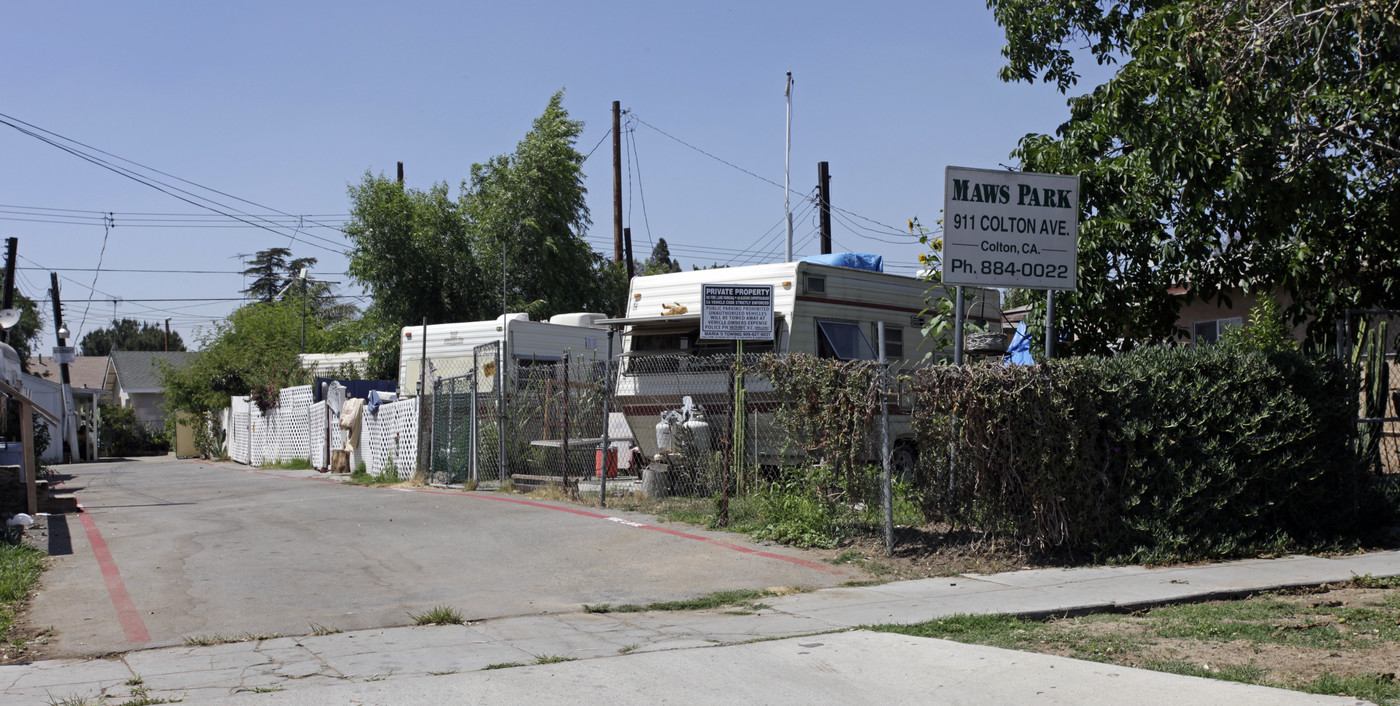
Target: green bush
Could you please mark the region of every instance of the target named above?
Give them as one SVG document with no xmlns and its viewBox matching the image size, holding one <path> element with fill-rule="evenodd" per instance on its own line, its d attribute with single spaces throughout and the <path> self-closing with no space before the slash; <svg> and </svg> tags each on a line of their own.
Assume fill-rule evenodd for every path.
<svg viewBox="0 0 1400 706">
<path fill-rule="evenodd" d="M 917 373 L 915 428 L 921 450 L 917 474 L 926 517 L 1008 535 L 1041 547 L 1140 561 L 1183 560 L 1222 557 L 1308 546 L 1355 534 L 1382 509 L 1366 488 L 1371 479 L 1353 463 L 1356 423 L 1347 369 L 1334 359 L 1309 359 L 1293 351 L 1264 352 L 1225 345 L 1198 347 L 1154 347 L 1107 359 L 1078 358 L 1031 367 L 930 368 Z"/>
<path fill-rule="evenodd" d="M 163 455 L 170 451 L 169 437 L 161 430 L 153 430 L 138 420 L 134 409 L 114 405 L 102 404 L 100 408 L 101 423 L 100 432 L 100 454 L 106 456 L 140 456 Z"/>
</svg>

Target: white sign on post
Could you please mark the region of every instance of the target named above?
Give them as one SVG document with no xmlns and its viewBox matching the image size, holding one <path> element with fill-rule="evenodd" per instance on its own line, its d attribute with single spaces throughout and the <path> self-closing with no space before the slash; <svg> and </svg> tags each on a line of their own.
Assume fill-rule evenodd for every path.
<svg viewBox="0 0 1400 706">
<path fill-rule="evenodd" d="M 774 340 L 774 286 L 767 285 L 704 284 L 702 290 L 700 338 L 712 340 Z"/>
<path fill-rule="evenodd" d="M 73 364 L 76 359 L 76 347 L 72 346 L 55 346 L 53 349 L 53 362 L 60 364 Z"/>
<path fill-rule="evenodd" d="M 976 169 L 947 166 L 945 174 L 944 225 L 942 259 L 944 284 L 1059 290 L 1077 289 L 1077 234 L 1079 207 L 1079 177 L 1073 176 Z"/>
</svg>

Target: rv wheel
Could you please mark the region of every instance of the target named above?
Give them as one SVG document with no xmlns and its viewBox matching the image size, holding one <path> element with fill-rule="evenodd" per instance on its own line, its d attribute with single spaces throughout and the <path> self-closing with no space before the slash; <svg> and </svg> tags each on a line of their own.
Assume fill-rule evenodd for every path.
<svg viewBox="0 0 1400 706">
<path fill-rule="evenodd" d="M 913 440 L 900 440 L 895 443 L 892 450 L 890 463 L 892 477 L 902 482 L 912 482 L 914 475 L 914 471 L 917 458 L 917 448 Z"/>
</svg>

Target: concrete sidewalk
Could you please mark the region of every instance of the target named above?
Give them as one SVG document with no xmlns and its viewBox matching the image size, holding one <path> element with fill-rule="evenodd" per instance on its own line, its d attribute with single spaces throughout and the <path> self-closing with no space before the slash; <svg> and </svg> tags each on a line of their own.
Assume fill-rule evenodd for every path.
<svg viewBox="0 0 1400 706">
<path fill-rule="evenodd" d="M 6 703 L 48 703 L 106 696 L 118 704 L 142 688 L 149 697 L 204 703 L 444 703 L 556 702 L 614 704 L 674 702 L 835 703 L 1358 703 L 1354 699 L 1325 697 L 942 641 L 866 632 L 829 633 L 880 623 L 915 623 L 959 613 L 1010 613 L 1031 616 L 1122 609 L 1345 581 L 1357 575 L 1400 576 L 1400 552 L 1390 551 L 1334 558 L 1294 557 L 1173 568 L 1107 567 L 1032 570 L 829 589 L 764 600 L 772 608 L 745 615 L 714 611 L 607 614 L 576 613 L 512 617 L 459 626 L 407 627 L 206 646 L 153 649 L 98 660 L 58 660 L 0 667 L 0 695 Z"/>
</svg>

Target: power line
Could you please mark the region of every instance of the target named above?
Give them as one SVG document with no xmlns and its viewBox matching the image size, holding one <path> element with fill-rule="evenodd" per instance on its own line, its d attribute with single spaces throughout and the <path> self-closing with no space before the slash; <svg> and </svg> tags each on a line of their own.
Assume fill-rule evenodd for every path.
<svg viewBox="0 0 1400 706">
<path fill-rule="evenodd" d="M 123 269 L 103 268 L 103 272 L 114 273 L 142 273 L 165 274 L 218 274 L 243 275 L 244 271 L 202 270 L 177 270 L 155 269 Z M 30 267 L 17 267 L 18 270 L 71 272 L 92 272 L 98 268 L 52 268 Z M 329 276 L 349 276 L 349 272 L 339 272 L 337 273 L 318 273 Z"/>
<path fill-rule="evenodd" d="M 90 163 L 108 170 L 197 207 L 264 229 L 281 236 L 288 235 L 274 229 L 280 226 L 259 224 L 225 211 L 234 211 L 249 217 L 256 217 L 217 201 L 140 174 L 58 141 L 71 143 L 93 151 L 210 192 L 290 216 L 280 211 L 183 179 L 88 145 L 0 112 L 0 123 Z M 301 241 L 306 244 L 332 252 L 345 252 L 307 241 Z M 337 245 L 334 241 L 312 234 L 313 238 Z M 201 203 L 193 199 L 209 202 Z"/>
</svg>

